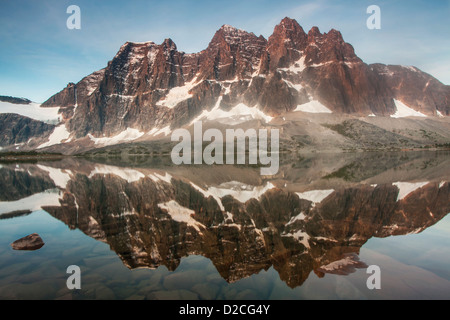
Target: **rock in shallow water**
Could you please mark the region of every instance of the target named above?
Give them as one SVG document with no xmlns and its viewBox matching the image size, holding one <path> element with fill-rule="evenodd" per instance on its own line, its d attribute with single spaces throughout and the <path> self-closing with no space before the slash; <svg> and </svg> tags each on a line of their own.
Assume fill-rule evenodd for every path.
<svg viewBox="0 0 450 320">
<path fill-rule="evenodd" d="M 43 247 L 45 243 L 42 239 L 38 234 L 34 233 L 18 240 L 17 240 L 11 244 L 11 246 L 14 250 L 29 251 L 34 251 L 39 249 Z"/>
</svg>

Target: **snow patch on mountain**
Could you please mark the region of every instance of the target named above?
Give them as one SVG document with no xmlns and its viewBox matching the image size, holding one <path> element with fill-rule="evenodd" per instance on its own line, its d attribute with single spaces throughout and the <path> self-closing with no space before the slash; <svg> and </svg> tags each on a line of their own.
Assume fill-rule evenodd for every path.
<svg viewBox="0 0 450 320">
<path fill-rule="evenodd" d="M 196 122 L 202 120 L 216 121 L 223 124 L 232 125 L 237 125 L 248 121 L 255 120 L 262 120 L 267 123 L 271 122 L 274 118 L 268 115 L 267 115 L 256 107 L 249 107 L 245 104 L 241 103 L 232 108 L 231 110 L 227 111 L 220 109 L 220 103 L 223 97 L 219 97 L 219 99 L 214 108 L 210 111 L 205 110 L 195 119 L 191 123 L 191 125 Z"/>
<path fill-rule="evenodd" d="M 204 225 L 200 223 L 191 217 L 191 215 L 195 214 L 195 211 L 184 207 L 177 203 L 177 202 L 173 200 L 165 203 L 158 204 L 158 207 L 164 210 L 166 210 L 173 220 L 178 222 L 185 223 L 189 226 L 193 227 L 196 231 L 200 232 L 200 228 L 206 229 Z"/>
<path fill-rule="evenodd" d="M 51 124 L 56 124 L 60 122 L 59 107 L 49 108 L 44 108 L 39 104 L 35 103 L 25 104 L 13 104 L 8 102 L 0 101 L 0 114 L 16 114 L 36 120 Z"/>
<path fill-rule="evenodd" d="M 305 247 L 305 248 L 310 249 L 310 245 L 309 243 L 310 237 L 307 233 L 300 230 L 296 232 L 292 234 L 293 233 L 286 234 L 282 234 L 282 237 L 291 237 L 295 239 Z"/>
<path fill-rule="evenodd" d="M 320 203 L 334 192 L 336 191 L 334 190 L 311 190 L 313 191 L 309 191 L 301 193 L 296 193 L 299 197 L 301 199 L 307 200 L 312 202 L 313 206 L 318 203 Z"/>
<path fill-rule="evenodd" d="M 96 138 L 90 134 L 88 134 L 88 137 L 96 144 L 94 145 L 99 145 L 108 146 L 131 141 L 138 139 L 144 135 L 145 133 L 141 132 L 137 129 L 127 128 L 127 129 L 123 131 L 117 135 L 112 137 L 108 137 Z"/>
<path fill-rule="evenodd" d="M 191 182 L 191 186 L 198 191 L 206 198 L 213 197 L 218 204 L 221 210 L 221 211 L 225 211 L 225 209 L 219 196 L 208 191 L 203 190 L 203 189 Z"/>
<path fill-rule="evenodd" d="M 69 132 L 66 127 L 64 123 L 54 129 L 53 133 L 50 136 L 48 142 L 42 144 L 36 149 L 40 149 L 67 142 L 70 136 L 70 132 Z"/>
<path fill-rule="evenodd" d="M 299 60 L 295 62 L 288 68 L 278 68 L 279 71 L 289 72 L 297 74 L 303 72 L 307 67 L 305 63 L 306 56 L 302 56 Z"/>
<path fill-rule="evenodd" d="M 409 70 L 414 72 L 418 72 L 420 71 L 416 68 L 412 66 L 401 66 L 401 67 Z"/>
<path fill-rule="evenodd" d="M 17 211 L 24 211 L 28 210 L 32 212 L 40 210 L 44 207 L 60 207 L 61 205 L 59 201 L 60 197 L 60 191 L 57 189 L 51 189 L 19 200 L 7 202 L 0 202 L 0 215 Z"/>
<path fill-rule="evenodd" d="M 181 102 L 186 100 L 192 97 L 192 94 L 189 92 L 195 87 L 197 79 L 196 76 L 194 79 L 187 83 L 183 86 L 176 87 L 171 89 L 164 99 L 159 101 L 156 105 L 166 107 L 172 109 Z"/>
<path fill-rule="evenodd" d="M 139 181 L 141 179 L 145 178 L 145 175 L 140 172 L 136 170 L 126 168 L 122 168 L 114 166 L 104 165 L 96 165 L 94 169 L 90 172 L 89 179 L 98 174 L 101 175 L 113 175 L 117 176 L 130 183 Z"/>
<path fill-rule="evenodd" d="M 300 214 L 294 217 L 292 217 L 292 218 L 287 225 L 290 225 L 296 222 L 297 221 L 304 221 L 306 218 L 305 214 L 303 213 L 305 212 L 301 212 Z"/>
<path fill-rule="evenodd" d="M 55 184 L 57 186 L 63 189 L 65 189 L 67 185 L 67 184 L 71 179 L 70 174 L 72 174 L 71 171 L 68 171 L 56 168 L 46 166 L 42 165 L 37 165 L 37 167 L 44 171 L 46 171 Z"/>
<path fill-rule="evenodd" d="M 405 198 L 411 193 L 420 188 L 430 183 L 428 182 L 409 183 L 407 182 L 398 182 L 393 184 L 395 187 L 396 185 L 399 190 L 397 201 L 403 200 Z"/>
<path fill-rule="evenodd" d="M 163 181 L 169 184 L 171 183 L 172 177 L 169 173 L 165 173 L 165 176 L 163 176 L 157 173 L 153 173 L 155 174 L 150 174 L 149 177 L 155 182 Z"/>
<path fill-rule="evenodd" d="M 329 61 L 325 62 L 317 64 L 313 64 L 309 67 L 313 67 L 315 68 L 324 66 L 335 63 L 335 61 Z"/>
<path fill-rule="evenodd" d="M 314 100 L 307 103 L 297 106 L 297 108 L 293 111 L 296 112 L 315 113 L 326 113 L 330 114 L 333 112 L 318 101 Z"/>
<path fill-rule="evenodd" d="M 157 136 L 164 134 L 164 136 L 168 136 L 172 131 L 170 128 L 170 126 L 167 126 L 163 128 L 154 128 L 150 131 L 147 134 L 147 135 L 156 137 Z"/>
<path fill-rule="evenodd" d="M 394 99 L 394 102 L 396 106 L 396 113 L 390 117 L 394 118 L 411 117 L 427 117 L 427 116 L 419 112 L 414 110 L 406 105 L 402 102 L 398 100 Z"/>
<path fill-rule="evenodd" d="M 245 203 L 251 199 L 260 199 L 261 196 L 271 189 L 275 188 L 275 186 L 269 182 L 263 186 L 254 186 L 246 185 L 235 181 L 224 183 L 217 187 L 212 187 L 208 188 L 207 192 L 215 197 L 222 198 L 226 196 L 231 196 L 242 203 Z"/>
<path fill-rule="evenodd" d="M 285 79 L 284 78 L 284 82 L 290 87 L 296 90 L 297 91 L 299 91 L 304 88 L 303 87 L 301 84 L 294 84 L 291 82 Z"/>
</svg>

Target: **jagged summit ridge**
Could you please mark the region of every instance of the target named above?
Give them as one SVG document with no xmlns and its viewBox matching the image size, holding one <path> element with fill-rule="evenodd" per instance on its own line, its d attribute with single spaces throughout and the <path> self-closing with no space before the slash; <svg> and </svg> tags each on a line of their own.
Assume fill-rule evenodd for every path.
<svg viewBox="0 0 450 320">
<path fill-rule="evenodd" d="M 151 42 L 126 42 L 105 68 L 83 79 L 73 87 L 66 88 L 49 99 L 42 106 L 61 108 L 65 126 L 73 138 L 114 136 L 132 127 L 142 133 L 173 129 L 190 124 L 193 120 L 215 108 L 226 111 L 243 104 L 249 110 L 254 108 L 272 118 L 300 110 L 308 110 L 319 104 L 319 109 L 339 114 L 390 116 L 399 111 L 395 101 L 400 101 L 414 111 L 429 116 L 450 115 L 450 89 L 432 77 L 414 68 L 365 64 L 356 54 L 352 45 L 346 43 L 341 33 L 334 29 L 324 34 L 315 26 L 307 34 L 296 20 L 285 17 L 274 29 L 273 33 L 268 39 L 228 25 L 223 25 L 214 35 L 207 48 L 201 52 L 189 54 L 179 51 L 175 43 L 169 38 L 158 44 Z"/>
</svg>

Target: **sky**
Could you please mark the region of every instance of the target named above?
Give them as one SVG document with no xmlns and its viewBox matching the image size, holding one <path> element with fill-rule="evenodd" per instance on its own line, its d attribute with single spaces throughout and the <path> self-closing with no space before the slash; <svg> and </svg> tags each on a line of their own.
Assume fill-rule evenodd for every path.
<svg viewBox="0 0 450 320">
<path fill-rule="evenodd" d="M 450 85 L 450 0 L 427 1 L 423 0 L 294 0 L 229 0 L 225 1 L 185 0 L 158 1 L 148 0 L 89 0 L 0 0 L 0 95 L 24 97 L 36 102 L 43 102 L 62 89 L 70 82 L 77 82 L 86 76 L 105 67 L 126 41 L 140 42 L 151 41 L 162 43 L 164 39 L 171 38 L 180 50 L 188 53 L 199 52 L 207 47 L 214 34 L 224 23 L 268 38 L 277 24 L 286 16 L 297 20 L 307 33 L 315 25 L 323 32 L 327 32 L 333 28 L 341 31 L 345 41 L 353 45 L 357 55 L 367 63 L 397 64 L 414 66 L 434 76 L 443 83 Z M 369 30 L 365 24 L 370 15 L 366 12 L 369 5 L 378 5 L 381 10 L 381 30 Z M 81 11 L 81 30 L 71 30 L 67 28 L 66 22 L 70 15 L 66 12 L 69 5 L 78 5 Z"/>
</svg>

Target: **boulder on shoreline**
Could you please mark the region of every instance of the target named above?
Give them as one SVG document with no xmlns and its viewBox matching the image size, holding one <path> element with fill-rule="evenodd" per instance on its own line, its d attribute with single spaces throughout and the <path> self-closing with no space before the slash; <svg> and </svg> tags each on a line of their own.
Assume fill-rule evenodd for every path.
<svg viewBox="0 0 450 320">
<path fill-rule="evenodd" d="M 11 244 L 11 246 L 14 250 L 29 251 L 34 251 L 39 249 L 43 247 L 45 243 L 44 242 L 40 236 L 36 233 L 34 233 L 18 240 L 17 240 Z"/>
</svg>

